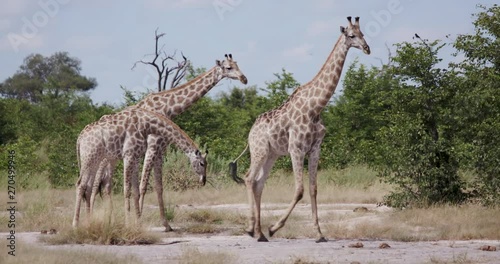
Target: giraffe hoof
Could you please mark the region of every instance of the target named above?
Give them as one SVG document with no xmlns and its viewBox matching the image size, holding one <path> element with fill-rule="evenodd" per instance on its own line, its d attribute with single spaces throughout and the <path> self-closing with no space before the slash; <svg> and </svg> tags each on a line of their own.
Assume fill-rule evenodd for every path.
<svg viewBox="0 0 500 264">
<path fill-rule="evenodd" d="M 269 236 L 272 237 L 275 233 L 277 230 L 273 231 L 272 229 L 272 225 L 271 228 L 270 226 L 268 230 L 269 232 Z"/>
<path fill-rule="evenodd" d="M 245 231 L 250 237 L 254 237 L 254 231 Z"/>
<path fill-rule="evenodd" d="M 321 237 L 314 242 L 319 243 L 326 242 L 329 240 L 325 239 L 327 238 Z"/>
<path fill-rule="evenodd" d="M 269 242 L 269 240 L 263 235 L 262 235 L 256 240 L 259 242 Z"/>
<path fill-rule="evenodd" d="M 173 230 L 173 228 L 169 226 L 166 226 L 164 232 L 172 232 Z"/>
</svg>

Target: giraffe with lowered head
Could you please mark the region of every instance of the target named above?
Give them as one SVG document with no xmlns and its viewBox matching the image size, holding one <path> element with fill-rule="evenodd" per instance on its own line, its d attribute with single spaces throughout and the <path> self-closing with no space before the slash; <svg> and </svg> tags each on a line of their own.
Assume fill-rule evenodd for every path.
<svg viewBox="0 0 500 264">
<path fill-rule="evenodd" d="M 147 139 L 149 135 L 155 135 L 162 138 L 166 144 L 173 143 L 189 157 L 193 169 L 200 177 L 199 181 L 203 186 L 206 181 L 206 154 L 202 154 L 196 145 L 183 130 L 174 123 L 162 115 L 142 109 L 128 109 L 112 115 L 106 115 L 96 122 L 89 125 L 81 132 L 77 141 L 77 154 L 80 170 L 80 176 L 77 182 L 75 212 L 73 222 L 74 227 L 78 226 L 81 200 L 85 198 L 90 205 L 87 209 L 87 216 L 92 212 L 95 195 L 102 180 L 106 186 L 106 193 L 109 197 L 111 193 L 111 179 L 108 174 L 104 180 L 100 178 L 104 175 L 100 172 L 107 166 L 99 161 L 106 159 L 111 165 L 109 169 L 113 170 L 118 159 L 124 159 L 124 196 L 130 197 L 131 185 L 137 186 L 137 171 L 140 159 L 144 154 L 147 148 Z M 139 216 L 138 193 L 135 193 L 136 197 L 135 202 L 136 215 Z M 87 187 L 91 186 L 94 181 L 91 198 L 89 200 Z M 130 212 L 130 203 L 125 199 L 126 212 Z"/>
<path fill-rule="evenodd" d="M 281 156 L 290 155 L 292 161 L 293 171 L 295 178 L 295 192 L 292 200 L 286 212 L 269 230 L 270 237 L 281 228 L 282 228 L 297 203 L 302 199 L 304 191 L 303 180 L 304 159 L 308 155 L 309 188 L 313 221 L 317 235 L 316 242 L 326 242 L 321 232 L 318 221 L 317 202 L 317 170 L 320 154 L 320 147 L 325 134 L 325 128 L 319 115 L 331 98 L 339 81 L 348 50 L 352 47 L 360 49 L 366 54 L 370 54 L 370 49 L 365 40 L 359 26 L 359 16 L 352 24 L 351 17 L 347 17 L 349 23 L 347 27 L 340 27 L 341 34 L 326 61 L 315 77 L 307 83 L 297 88 L 281 106 L 260 115 L 256 120 L 249 133 L 248 142 L 250 150 L 251 164 L 245 179 L 250 207 L 250 215 L 247 233 L 262 242 L 268 241 L 261 230 L 261 198 L 265 182 L 275 161 Z"/>
</svg>

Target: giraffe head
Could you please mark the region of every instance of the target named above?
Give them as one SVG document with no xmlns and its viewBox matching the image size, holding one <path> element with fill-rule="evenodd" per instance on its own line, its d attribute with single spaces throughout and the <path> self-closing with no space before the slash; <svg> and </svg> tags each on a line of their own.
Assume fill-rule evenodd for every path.
<svg viewBox="0 0 500 264">
<path fill-rule="evenodd" d="M 220 75 L 220 79 L 227 78 L 240 80 L 242 84 L 247 84 L 247 79 L 245 75 L 241 72 L 237 64 L 237 62 L 232 59 L 232 54 L 225 54 L 225 60 L 222 61 L 216 60 L 216 65 L 218 68 Z"/>
<path fill-rule="evenodd" d="M 204 186 L 206 182 L 206 171 L 207 165 L 206 156 L 208 155 L 208 151 L 206 151 L 204 155 L 198 150 L 196 150 L 190 157 L 190 161 L 193 169 L 198 176 L 199 174 L 200 180 L 199 178 L 199 183 Z"/>
<path fill-rule="evenodd" d="M 370 54 L 370 48 L 366 42 L 363 36 L 364 36 L 360 29 L 359 24 L 359 17 L 355 17 L 355 23 L 353 24 L 351 20 L 351 19 L 350 15 L 347 19 L 349 23 L 348 27 L 346 28 L 342 26 L 340 28 L 341 32 L 345 37 L 345 45 L 350 48 L 351 47 L 357 48 L 362 50 L 365 54 Z"/>
</svg>

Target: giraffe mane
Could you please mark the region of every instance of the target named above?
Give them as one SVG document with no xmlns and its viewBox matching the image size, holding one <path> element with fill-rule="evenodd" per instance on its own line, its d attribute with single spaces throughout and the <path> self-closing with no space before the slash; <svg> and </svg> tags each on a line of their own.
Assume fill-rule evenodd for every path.
<svg viewBox="0 0 500 264">
<path fill-rule="evenodd" d="M 150 95 L 156 95 L 161 94 L 161 95 L 173 92 L 179 90 L 180 90 L 194 83 L 210 74 L 214 71 L 217 66 L 214 66 L 214 67 L 199 75 L 194 78 L 186 83 L 171 89 L 162 91 L 157 93 L 153 93 Z"/>
<path fill-rule="evenodd" d="M 276 108 L 276 110 L 281 109 L 286 105 L 288 104 L 288 102 L 295 98 L 296 94 L 306 86 L 310 85 L 313 81 L 315 81 L 318 75 L 322 72 L 323 72 L 325 67 L 327 67 L 326 62 L 322 65 L 322 66 L 318 73 L 315 75 L 316 76 L 306 83 L 301 85 L 294 90 L 286 100 L 280 106 Z M 330 60 L 331 56 L 334 56 L 334 53 L 338 45 L 339 45 L 343 35 L 341 35 L 338 39 L 332 50 L 329 55 L 326 61 Z"/>
</svg>

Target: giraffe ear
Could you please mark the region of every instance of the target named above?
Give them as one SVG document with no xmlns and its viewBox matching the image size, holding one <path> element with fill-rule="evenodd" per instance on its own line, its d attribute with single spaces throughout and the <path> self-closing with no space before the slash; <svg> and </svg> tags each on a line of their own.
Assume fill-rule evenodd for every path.
<svg viewBox="0 0 500 264">
<path fill-rule="evenodd" d="M 220 60 L 216 60 L 216 66 L 221 66 L 221 64 Z"/>
<path fill-rule="evenodd" d="M 345 27 L 341 26 L 340 27 L 340 31 L 342 34 L 346 34 L 346 30 Z"/>
</svg>

